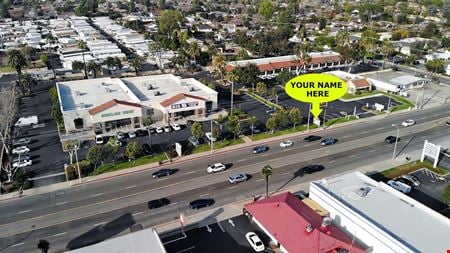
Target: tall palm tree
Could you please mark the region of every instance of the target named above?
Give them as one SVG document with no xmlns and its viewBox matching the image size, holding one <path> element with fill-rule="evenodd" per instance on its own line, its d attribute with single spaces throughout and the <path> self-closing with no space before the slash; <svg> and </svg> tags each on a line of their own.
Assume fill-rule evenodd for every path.
<svg viewBox="0 0 450 253">
<path fill-rule="evenodd" d="M 83 49 L 88 49 L 87 43 L 86 42 L 82 40 L 78 40 L 77 45 L 78 48 Z"/>
<path fill-rule="evenodd" d="M 200 55 L 200 51 L 201 51 L 199 46 L 198 44 L 194 42 L 195 43 L 191 43 L 188 48 L 187 52 L 189 56 L 190 56 L 192 60 L 193 58 L 194 63 L 196 63 L 196 57 Z"/>
<path fill-rule="evenodd" d="M 393 54 L 395 50 L 392 43 L 389 41 L 383 41 L 383 44 L 381 48 L 381 51 L 384 58 L 383 65 L 383 69 L 384 69 L 387 58 Z"/>
<path fill-rule="evenodd" d="M 131 60 L 130 65 L 131 66 L 135 69 L 136 76 L 138 75 L 138 71 L 142 69 L 145 63 L 145 59 L 142 57 L 139 56 L 135 57 L 135 58 Z"/>
<path fill-rule="evenodd" d="M 7 51 L 7 58 L 8 56 L 7 62 L 10 67 L 15 69 L 17 73 L 19 81 L 19 85 L 21 82 L 22 69 L 28 65 L 27 61 L 25 57 L 20 50 L 14 49 L 9 49 L 11 50 Z"/>
<path fill-rule="evenodd" d="M 86 68 L 87 72 L 92 72 L 92 73 L 94 77 L 94 80 L 97 76 L 97 72 L 101 70 L 101 66 L 97 63 L 95 61 L 91 61 L 87 64 Z"/>
<path fill-rule="evenodd" d="M 214 55 L 212 59 L 212 64 L 215 68 L 220 75 L 222 81 L 224 77 L 225 67 L 227 64 L 227 60 L 225 56 L 223 54 L 219 53 L 219 54 Z"/>
<path fill-rule="evenodd" d="M 267 198 L 269 193 L 268 187 L 269 189 L 268 185 L 268 181 L 272 174 L 272 167 L 270 165 L 266 165 L 262 168 L 261 173 L 264 178 L 265 178 L 266 184 L 266 196 Z"/>
<path fill-rule="evenodd" d="M 257 117 L 253 116 L 252 115 L 249 119 L 249 123 L 251 124 L 251 135 L 253 138 L 254 131 L 254 127 L 258 121 Z"/>
<path fill-rule="evenodd" d="M 26 73 L 22 75 L 21 82 L 19 83 L 22 94 L 31 94 L 31 86 L 37 85 L 37 82 L 35 78 L 33 78 L 31 74 L 27 73 Z"/>
</svg>

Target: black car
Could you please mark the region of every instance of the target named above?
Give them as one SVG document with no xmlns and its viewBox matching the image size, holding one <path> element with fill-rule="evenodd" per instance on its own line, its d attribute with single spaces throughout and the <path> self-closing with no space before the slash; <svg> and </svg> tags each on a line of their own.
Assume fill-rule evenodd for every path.
<svg viewBox="0 0 450 253">
<path fill-rule="evenodd" d="M 312 173 L 323 170 L 325 167 L 321 165 L 309 165 L 302 168 L 303 173 L 311 174 Z"/>
<path fill-rule="evenodd" d="M 212 199 L 198 199 L 189 203 L 189 208 L 193 209 L 197 209 L 205 207 L 207 207 L 214 204 L 214 200 Z"/>
<path fill-rule="evenodd" d="M 157 171 L 153 173 L 152 172 L 152 177 L 154 178 L 158 178 L 172 175 L 173 174 L 178 170 L 175 169 L 161 169 Z"/>
<path fill-rule="evenodd" d="M 157 199 L 149 201 L 148 204 L 148 208 L 150 209 L 154 209 L 162 207 L 170 204 L 171 203 L 169 199 L 165 198 L 160 198 L 162 199 Z"/>
<path fill-rule="evenodd" d="M 138 129 L 135 131 L 137 136 L 144 136 L 148 135 L 148 131 L 143 129 Z"/>
<path fill-rule="evenodd" d="M 148 156 L 153 154 L 153 152 L 149 144 L 145 143 L 143 144 L 142 145 L 142 152 L 145 153 L 143 154 Z"/>
<path fill-rule="evenodd" d="M 304 138 L 305 143 L 306 142 L 309 142 L 316 141 L 321 139 L 321 136 L 310 135 Z"/>
<path fill-rule="evenodd" d="M 385 142 L 388 143 L 394 143 L 400 141 L 400 138 L 396 138 L 395 136 L 389 136 L 385 138 Z"/>
</svg>

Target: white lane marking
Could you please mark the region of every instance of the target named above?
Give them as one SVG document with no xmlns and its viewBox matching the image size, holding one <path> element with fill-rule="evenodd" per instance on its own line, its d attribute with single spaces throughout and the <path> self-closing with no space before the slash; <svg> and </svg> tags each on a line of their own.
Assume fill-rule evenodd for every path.
<svg viewBox="0 0 450 253">
<path fill-rule="evenodd" d="M 204 197 L 209 195 L 209 193 L 205 193 L 207 194 L 203 194 L 198 197 Z"/>
<path fill-rule="evenodd" d="M 286 175 L 290 173 L 289 172 L 286 172 L 282 173 L 282 175 Z"/>
<path fill-rule="evenodd" d="M 358 155 L 353 155 L 349 156 L 349 158 L 353 158 L 357 156 Z"/>
<path fill-rule="evenodd" d="M 92 197 L 97 197 L 103 195 L 103 193 L 98 193 L 96 194 L 90 196 Z"/>
<path fill-rule="evenodd" d="M 241 159 L 236 162 L 242 162 L 248 160 L 246 159 Z"/>
<path fill-rule="evenodd" d="M 24 242 L 20 242 L 22 243 L 18 243 L 10 246 L 10 247 L 14 247 L 19 246 L 25 244 Z"/>
<path fill-rule="evenodd" d="M 24 210 L 17 213 L 20 214 L 26 213 L 31 211 L 31 209 L 27 209 L 29 210 Z"/>
<path fill-rule="evenodd" d="M 235 185 L 230 187 L 227 189 L 232 189 L 237 187 L 239 186 Z"/>
<path fill-rule="evenodd" d="M 377 150 L 370 150 L 369 153 L 375 152 Z"/>
<path fill-rule="evenodd" d="M 59 192 L 55 194 L 58 195 L 56 196 L 61 195 L 65 194 L 65 192 Z"/>
<path fill-rule="evenodd" d="M 263 179 L 260 179 L 256 180 L 256 182 L 259 182 L 265 180 Z"/>
<path fill-rule="evenodd" d="M 135 216 L 143 214 L 145 212 L 140 212 L 132 214 L 132 216 Z"/>
<path fill-rule="evenodd" d="M 197 171 L 192 171 L 184 173 L 186 175 L 195 173 Z"/>
<path fill-rule="evenodd" d="M 421 136 L 420 138 L 425 139 L 423 138 L 427 138 L 427 136 Z"/>
<path fill-rule="evenodd" d="M 347 138 L 351 136 L 349 135 L 345 135 L 347 136 L 343 136 L 343 138 Z"/>
<path fill-rule="evenodd" d="M 361 134 L 365 134 L 369 132 L 368 131 L 362 131 Z"/>
<path fill-rule="evenodd" d="M 267 154 L 263 154 L 260 156 L 266 156 L 270 154 L 265 153 Z"/>
<path fill-rule="evenodd" d="M 428 118 L 429 117 L 424 117 L 420 118 L 420 120 L 424 120 Z"/>
<path fill-rule="evenodd" d="M 381 127 L 377 128 L 377 130 L 381 130 L 385 128 L 384 127 Z"/>
<path fill-rule="evenodd" d="M 59 233 L 52 236 L 55 237 L 56 237 L 66 234 L 66 232 L 61 232 L 63 233 Z"/>
<path fill-rule="evenodd" d="M 168 205 L 169 206 L 170 206 L 178 204 L 178 202 L 175 202 Z"/>
<path fill-rule="evenodd" d="M 93 225 L 94 227 L 99 226 L 100 226 L 106 223 L 107 222 L 99 222 L 101 223 L 97 223 Z"/>
<path fill-rule="evenodd" d="M 129 189 L 134 188 L 137 186 L 135 185 L 131 185 L 133 186 L 129 186 L 124 189 Z"/>
<path fill-rule="evenodd" d="M 313 144 L 305 144 L 304 147 L 308 147 L 312 145 Z"/>
<path fill-rule="evenodd" d="M 290 151 L 292 149 L 284 149 L 284 151 Z"/>
<path fill-rule="evenodd" d="M 337 160 L 333 160 L 329 161 L 329 163 L 335 163 L 336 161 Z"/>
<path fill-rule="evenodd" d="M 175 252 L 178 253 L 182 253 L 193 249 L 197 247 L 195 246 L 193 246 L 188 248 Z"/>
<path fill-rule="evenodd" d="M 56 204 L 54 204 L 58 206 L 59 205 L 63 205 L 69 203 L 66 201 L 62 201 L 64 202 L 60 202 Z"/>
<path fill-rule="evenodd" d="M 166 177 L 161 178 L 157 179 L 157 181 L 163 181 L 169 179 Z"/>
</svg>

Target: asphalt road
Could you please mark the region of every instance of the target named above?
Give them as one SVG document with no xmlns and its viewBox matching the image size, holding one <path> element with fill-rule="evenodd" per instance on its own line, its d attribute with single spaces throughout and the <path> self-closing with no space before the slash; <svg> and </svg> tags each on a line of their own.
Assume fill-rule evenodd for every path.
<svg viewBox="0 0 450 253">
<path fill-rule="evenodd" d="M 216 199 L 216 207 L 264 193 L 264 180 L 260 175 L 260 168 L 269 163 L 275 170 L 270 182 L 270 190 L 274 191 L 297 183 L 306 182 L 391 158 L 393 146 L 382 142 L 387 135 L 393 135 L 395 128 L 390 125 L 413 117 L 418 125 L 401 130 L 400 135 L 402 139 L 398 147 L 398 152 L 409 152 L 421 148 L 424 138 L 438 141 L 448 137 L 448 127 L 431 121 L 450 117 L 450 104 L 441 107 L 399 115 L 375 121 L 359 122 L 352 126 L 326 130 L 321 136 L 332 136 L 339 139 L 337 144 L 323 148 L 317 143 L 302 143 L 302 137 L 292 139 L 295 145 L 286 149 L 280 148 L 278 142 L 269 143 L 269 152 L 252 156 L 250 149 L 230 151 L 225 155 L 221 154 L 167 166 L 181 170 L 170 177 L 156 180 L 151 178 L 151 174 L 155 169 L 72 188 L 62 191 L 11 200 L 0 203 L 1 222 L 0 227 L 0 251 L 9 252 L 35 252 L 38 239 L 47 239 L 50 243 L 51 252 L 68 248 L 75 248 L 100 241 L 124 232 L 132 225 L 140 223 L 146 227 L 173 220 L 182 212 L 187 216 L 197 212 L 187 208 L 187 203 L 199 197 L 210 197 Z M 237 172 L 249 174 L 253 177 L 247 182 L 231 186 L 226 180 L 226 176 Z M 171 205 L 155 210 L 148 210 L 146 201 L 167 196 L 171 201 Z M 212 175 L 206 175 L 206 165 L 220 161 L 229 165 L 228 171 Z M 327 169 L 312 175 L 303 175 L 299 169 L 306 164 L 323 164 Z"/>
</svg>

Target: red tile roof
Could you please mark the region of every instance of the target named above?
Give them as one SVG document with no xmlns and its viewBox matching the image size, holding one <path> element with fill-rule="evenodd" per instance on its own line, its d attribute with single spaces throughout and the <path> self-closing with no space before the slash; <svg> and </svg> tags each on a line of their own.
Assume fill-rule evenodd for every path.
<svg viewBox="0 0 450 253">
<path fill-rule="evenodd" d="M 334 252 L 338 249 L 346 249 L 350 253 L 361 253 L 365 252 L 362 247 L 354 243 L 352 245 L 352 239 L 332 224 L 322 228 L 322 217 L 317 213 L 301 201 L 289 191 L 275 196 L 245 205 L 245 209 L 256 219 L 260 222 L 265 229 L 289 252 L 294 253 L 314 253 L 321 252 L 323 253 Z M 310 224 L 314 229 L 308 233 L 305 228 Z"/>
<path fill-rule="evenodd" d="M 88 111 L 90 113 L 88 114 L 94 115 L 107 109 L 118 104 L 137 107 L 142 108 L 142 107 L 140 104 L 114 99 L 107 102 L 93 108 Z"/>
<path fill-rule="evenodd" d="M 159 103 L 163 106 L 166 107 L 178 101 L 188 97 L 200 100 L 205 100 L 204 98 L 187 94 L 183 93 L 180 93 L 167 99 Z"/>
<path fill-rule="evenodd" d="M 356 88 L 363 88 L 370 87 L 371 85 L 368 81 L 367 79 L 356 79 L 351 81 Z"/>
</svg>

